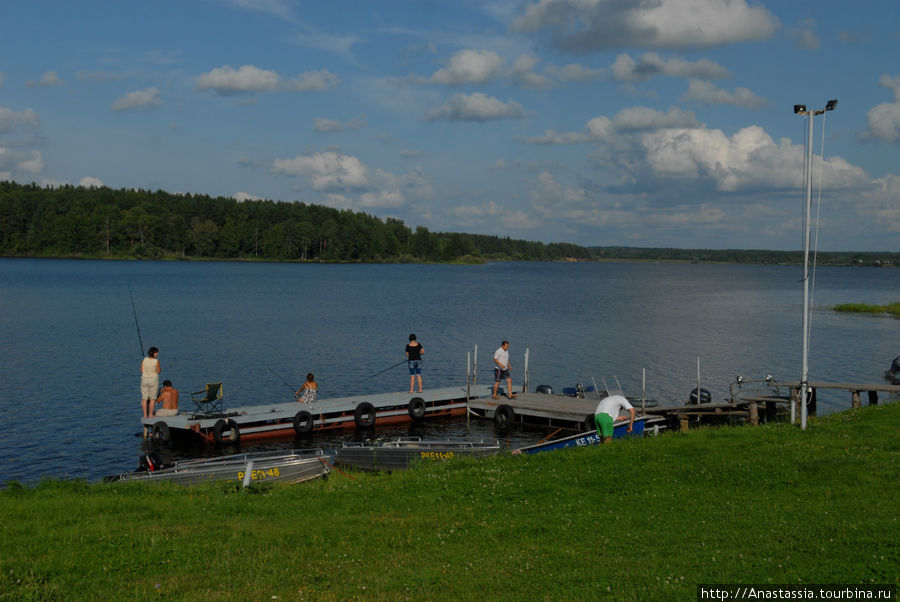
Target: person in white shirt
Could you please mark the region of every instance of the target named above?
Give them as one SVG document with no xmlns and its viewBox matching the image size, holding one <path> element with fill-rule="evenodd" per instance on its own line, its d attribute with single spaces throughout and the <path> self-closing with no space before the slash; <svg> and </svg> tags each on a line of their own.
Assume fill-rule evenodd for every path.
<svg viewBox="0 0 900 602">
<path fill-rule="evenodd" d="M 601 438 L 602 443 L 607 443 L 612 440 L 613 432 L 613 424 L 623 410 L 627 410 L 630 414 L 630 419 L 627 432 L 631 434 L 635 417 L 635 410 L 628 400 L 623 395 L 611 395 L 600 401 L 595 411 L 595 422 L 598 434 Z"/>
<path fill-rule="evenodd" d="M 505 379 L 507 385 L 506 394 L 507 398 L 511 399 L 515 396 L 512 390 L 509 356 L 508 352 L 509 346 L 508 341 L 504 340 L 499 348 L 494 352 L 493 360 L 495 364 L 494 373 L 493 399 L 499 399 L 498 394 L 498 388 L 501 381 Z"/>
<path fill-rule="evenodd" d="M 154 401 L 159 390 L 159 375 L 161 371 L 161 367 L 158 358 L 159 350 L 155 347 L 150 347 L 146 356 L 141 363 L 141 403 L 144 418 L 155 417 L 155 405 Z"/>
</svg>

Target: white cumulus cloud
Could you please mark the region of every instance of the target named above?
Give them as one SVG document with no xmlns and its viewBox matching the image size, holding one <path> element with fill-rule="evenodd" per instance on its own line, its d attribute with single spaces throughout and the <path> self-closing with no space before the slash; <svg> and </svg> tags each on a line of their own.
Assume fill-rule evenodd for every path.
<svg viewBox="0 0 900 602">
<path fill-rule="evenodd" d="M 80 179 L 78 185 L 85 188 L 99 188 L 104 186 L 103 182 L 99 178 L 87 176 Z"/>
<path fill-rule="evenodd" d="M 275 173 L 294 176 L 307 176 L 313 188 L 318 191 L 338 191 L 365 188 L 368 183 L 368 168 L 356 157 L 330 151 L 316 153 L 309 155 L 298 155 L 291 159 L 276 159 L 271 171 Z"/>
<path fill-rule="evenodd" d="M 437 71 L 429 78 L 412 78 L 416 82 L 456 86 L 470 84 L 482 84 L 500 75 L 505 64 L 505 60 L 497 53 L 493 51 L 485 51 L 466 49 L 452 55 L 447 66 Z"/>
<path fill-rule="evenodd" d="M 863 141 L 877 141 L 895 144 L 900 142 L 900 77 L 896 76 L 883 75 L 879 80 L 879 84 L 891 90 L 895 96 L 893 102 L 883 103 L 874 107 L 867 112 L 867 130 L 860 134 L 859 138 Z M 2 131 L 2 114 L 0 114 L 0 131 Z"/>
<path fill-rule="evenodd" d="M 656 53 L 646 53 L 636 60 L 627 54 L 620 54 L 616 59 L 611 69 L 613 79 L 617 81 L 630 82 L 639 82 L 646 81 L 657 75 L 664 76 L 686 78 L 693 78 L 707 80 L 728 78 L 732 75 L 727 69 L 711 60 L 703 59 L 696 61 L 688 61 L 678 58 L 664 59 Z"/>
<path fill-rule="evenodd" d="M 521 105 L 511 99 L 505 102 L 480 92 L 469 94 L 458 93 L 454 95 L 442 105 L 431 109 L 425 117 L 426 121 L 446 120 L 455 121 L 472 121 L 477 122 L 503 119 L 507 118 L 518 119 L 526 117 L 527 113 Z"/>
<path fill-rule="evenodd" d="M 224 65 L 198 77 L 197 82 L 197 88 L 201 90 L 209 90 L 223 95 L 240 93 L 273 92 L 277 90 L 281 77 L 274 71 L 260 69 L 252 65 L 245 65 L 236 70 L 229 65 Z"/>
<path fill-rule="evenodd" d="M 526 6 L 525 12 L 514 21 L 513 30 L 529 33 L 549 31 L 554 45 L 569 52 L 586 53 L 626 47 L 645 47 L 663 49 L 702 48 L 764 39 L 770 37 L 779 25 L 778 20 L 764 7 L 755 3 L 751 5 L 744 0 L 658 0 L 654 2 L 625 2 L 614 0 L 540 0 Z"/>
<path fill-rule="evenodd" d="M 710 82 L 695 80 L 690 80 L 688 91 L 681 98 L 687 101 L 692 100 L 708 104 L 724 104 L 752 108 L 761 108 L 768 104 L 766 100 L 744 87 L 739 87 L 730 93 Z"/>
<path fill-rule="evenodd" d="M 163 101 L 157 88 L 153 87 L 128 93 L 114 101 L 111 106 L 111 109 L 116 112 L 121 112 L 131 110 L 149 110 L 163 106 Z"/>
</svg>

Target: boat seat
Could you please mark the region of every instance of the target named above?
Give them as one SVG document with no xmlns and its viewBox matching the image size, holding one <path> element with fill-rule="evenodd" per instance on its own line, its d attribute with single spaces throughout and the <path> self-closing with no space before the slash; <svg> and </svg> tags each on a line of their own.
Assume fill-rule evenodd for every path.
<svg viewBox="0 0 900 602">
<path fill-rule="evenodd" d="M 200 412 L 205 413 L 215 413 L 220 414 L 223 412 L 222 403 L 223 398 L 222 383 L 207 383 L 205 389 L 201 391 L 191 393 L 192 400 Z"/>
</svg>

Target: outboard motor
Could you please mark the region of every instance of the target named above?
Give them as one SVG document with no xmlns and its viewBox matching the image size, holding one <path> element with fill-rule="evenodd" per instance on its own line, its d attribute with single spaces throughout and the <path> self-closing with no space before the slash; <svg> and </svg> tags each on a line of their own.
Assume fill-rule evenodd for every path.
<svg viewBox="0 0 900 602">
<path fill-rule="evenodd" d="M 535 390 L 536 393 L 552 395 L 553 391 L 552 387 L 548 385 L 538 385 Z"/>
<path fill-rule="evenodd" d="M 163 461 L 157 452 L 151 452 L 141 456 L 138 467 L 135 471 L 146 472 L 152 472 L 163 466 Z"/>
<path fill-rule="evenodd" d="M 696 387 L 692 389 L 688 400 L 688 404 L 694 405 L 698 404 L 711 403 L 711 394 L 708 390 L 703 388 L 699 389 L 699 396 L 698 394 L 698 390 Z"/>
<path fill-rule="evenodd" d="M 890 370 L 885 373 L 885 377 L 890 380 L 894 384 L 900 384 L 900 355 L 893 360 Z"/>
</svg>

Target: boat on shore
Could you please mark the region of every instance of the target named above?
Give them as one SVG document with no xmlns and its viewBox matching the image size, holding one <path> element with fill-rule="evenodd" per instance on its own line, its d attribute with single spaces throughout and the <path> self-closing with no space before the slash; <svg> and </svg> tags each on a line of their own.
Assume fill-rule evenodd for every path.
<svg viewBox="0 0 900 602">
<path fill-rule="evenodd" d="M 523 454 L 532 454 L 540 452 L 573 447 L 579 447 L 597 445 L 601 444 L 601 438 L 595 430 L 542 442 L 517 449 L 512 453 Z M 627 432 L 629 420 L 618 420 L 614 424 L 613 438 L 617 439 L 629 436 L 643 436 L 648 419 L 652 422 L 662 422 L 662 418 L 649 418 L 645 415 L 634 418 L 632 433 Z"/>
<path fill-rule="evenodd" d="M 329 458 L 321 449 L 250 453 L 199 459 L 181 460 L 166 464 L 156 451 L 143 455 L 137 469 L 132 472 L 128 471 L 104 478 L 105 482 L 139 481 L 160 482 L 173 482 L 181 484 L 194 484 L 212 481 L 237 481 L 245 486 L 251 483 L 266 482 L 296 483 L 326 476 L 331 468 Z"/>
<path fill-rule="evenodd" d="M 390 441 L 374 444 L 351 442 L 345 443 L 336 451 L 335 464 L 367 470 L 383 470 L 388 471 L 405 469 L 418 462 L 439 462 L 461 457 L 482 457 L 500 453 L 499 441 L 422 440 L 418 437 L 401 437 Z"/>
</svg>

